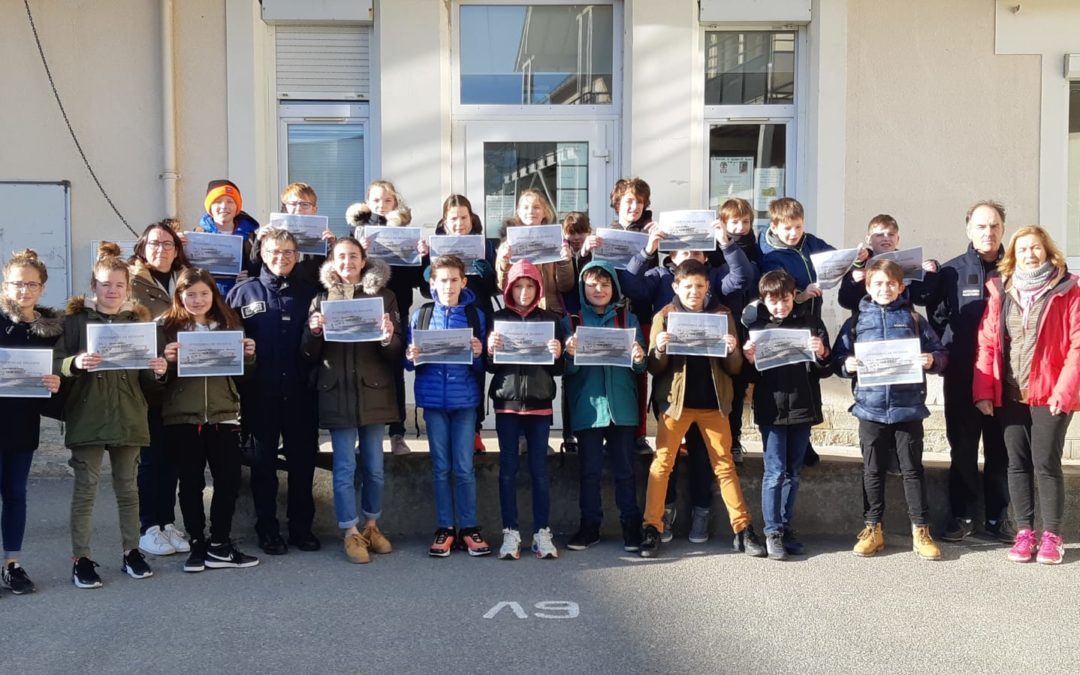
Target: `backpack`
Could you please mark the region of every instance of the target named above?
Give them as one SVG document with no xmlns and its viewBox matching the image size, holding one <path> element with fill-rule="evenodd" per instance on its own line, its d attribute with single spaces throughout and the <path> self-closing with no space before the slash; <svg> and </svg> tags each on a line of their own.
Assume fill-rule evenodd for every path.
<svg viewBox="0 0 1080 675">
<path fill-rule="evenodd" d="M 619 303 L 617 307 L 615 318 L 615 328 L 624 328 L 628 327 L 628 322 L 627 318 L 628 310 L 627 303 Z M 572 313 L 567 315 L 570 320 L 571 330 L 571 334 L 576 333 L 576 329 L 582 324 L 580 313 Z"/>
<path fill-rule="evenodd" d="M 474 336 L 478 339 L 483 340 L 480 330 L 481 329 L 478 310 L 472 302 L 464 306 L 468 325 L 472 330 Z M 434 302 L 425 302 L 419 309 L 416 328 L 420 330 L 426 330 L 429 328 L 434 309 Z"/>
</svg>

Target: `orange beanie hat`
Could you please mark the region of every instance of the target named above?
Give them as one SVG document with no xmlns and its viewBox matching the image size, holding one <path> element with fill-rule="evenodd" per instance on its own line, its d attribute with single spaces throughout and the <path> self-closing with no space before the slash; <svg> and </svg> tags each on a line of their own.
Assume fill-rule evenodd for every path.
<svg viewBox="0 0 1080 675">
<path fill-rule="evenodd" d="M 206 196 L 204 202 L 205 211 L 209 214 L 212 203 L 223 196 L 231 197 L 235 202 L 238 213 L 242 208 L 242 198 L 239 190 L 235 184 L 228 180 L 221 179 L 209 181 Z"/>
</svg>

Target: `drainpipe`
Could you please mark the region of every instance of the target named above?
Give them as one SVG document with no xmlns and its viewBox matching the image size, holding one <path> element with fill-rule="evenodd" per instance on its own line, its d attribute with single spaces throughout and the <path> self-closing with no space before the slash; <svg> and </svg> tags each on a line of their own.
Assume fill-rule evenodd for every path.
<svg viewBox="0 0 1080 675">
<path fill-rule="evenodd" d="M 173 46 L 174 29 L 173 14 L 173 0 L 160 0 L 161 16 L 161 29 L 162 67 L 161 79 L 163 169 L 159 177 L 164 182 L 164 205 L 165 217 L 174 218 L 178 216 L 177 186 L 179 175 L 176 170 L 175 105 L 174 51 Z"/>
</svg>

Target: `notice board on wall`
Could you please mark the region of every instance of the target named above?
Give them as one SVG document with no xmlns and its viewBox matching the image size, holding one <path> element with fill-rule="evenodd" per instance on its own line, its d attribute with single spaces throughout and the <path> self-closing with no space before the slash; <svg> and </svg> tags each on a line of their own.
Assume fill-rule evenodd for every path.
<svg viewBox="0 0 1080 675">
<path fill-rule="evenodd" d="M 70 183 L 66 181 L 47 182 L 27 181 L 0 181 L 0 201 L 4 206 L 0 211 L 0 257 L 6 263 L 13 251 L 30 248 L 36 251 L 48 269 L 48 280 L 40 304 L 62 310 L 71 292 L 70 217 Z"/>
</svg>

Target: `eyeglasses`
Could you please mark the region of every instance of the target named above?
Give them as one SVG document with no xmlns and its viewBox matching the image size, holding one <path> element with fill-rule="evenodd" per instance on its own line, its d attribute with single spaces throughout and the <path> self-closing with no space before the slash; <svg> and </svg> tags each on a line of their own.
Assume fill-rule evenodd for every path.
<svg viewBox="0 0 1080 675">
<path fill-rule="evenodd" d="M 25 289 L 32 291 L 39 291 L 43 286 L 43 284 L 39 282 L 28 282 L 18 281 L 10 282 L 4 281 L 5 285 L 21 290 Z"/>
<path fill-rule="evenodd" d="M 153 248 L 159 248 L 166 251 L 174 250 L 176 247 L 175 243 L 171 241 L 146 241 L 146 247 Z"/>
<path fill-rule="evenodd" d="M 278 249 L 276 250 L 264 249 L 264 254 L 272 258 L 277 258 L 292 259 L 297 255 L 298 251 L 295 249 Z"/>
<path fill-rule="evenodd" d="M 314 202 L 306 201 L 288 201 L 290 202 L 285 202 L 285 206 L 293 208 L 311 208 L 315 206 Z"/>
</svg>

